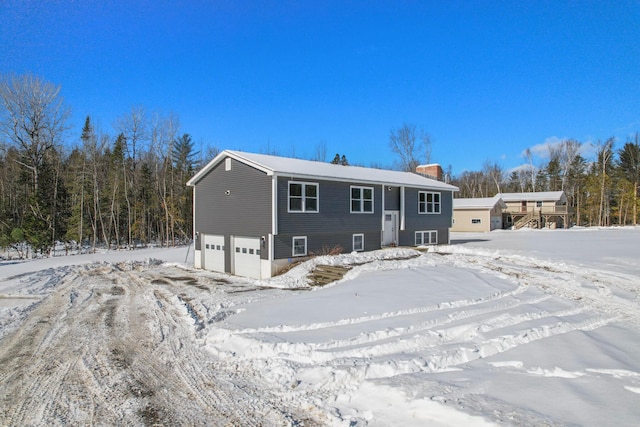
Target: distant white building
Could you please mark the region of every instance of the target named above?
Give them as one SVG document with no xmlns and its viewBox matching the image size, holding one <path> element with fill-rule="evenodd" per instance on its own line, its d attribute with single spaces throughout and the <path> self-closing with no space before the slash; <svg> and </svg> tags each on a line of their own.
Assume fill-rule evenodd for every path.
<svg viewBox="0 0 640 427">
<path fill-rule="evenodd" d="M 502 193 L 497 195 L 505 202 L 506 208 L 503 213 L 503 220 L 506 228 L 512 227 L 516 229 L 527 226 L 534 228 L 554 228 L 561 227 L 568 228 L 569 224 L 569 212 L 566 195 L 563 191 L 547 192 L 511 193 Z"/>
<path fill-rule="evenodd" d="M 516 229 L 524 227 L 539 228 L 556 228 L 561 227 L 568 228 L 570 211 L 568 210 L 566 195 L 561 191 L 553 192 L 501 193 L 491 198 L 470 198 L 453 200 L 453 220 L 452 231 L 465 231 L 486 232 L 502 228 L 506 229 L 511 228 Z"/>
<path fill-rule="evenodd" d="M 486 232 L 503 228 L 503 211 L 508 207 L 498 195 L 491 198 L 471 198 L 453 199 L 453 218 L 452 231 L 467 232 Z"/>
</svg>

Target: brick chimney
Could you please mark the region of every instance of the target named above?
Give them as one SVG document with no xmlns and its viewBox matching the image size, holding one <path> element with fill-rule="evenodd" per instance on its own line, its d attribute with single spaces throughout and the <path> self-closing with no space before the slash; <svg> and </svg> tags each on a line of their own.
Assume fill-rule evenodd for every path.
<svg viewBox="0 0 640 427">
<path fill-rule="evenodd" d="M 418 174 L 425 175 L 432 178 L 442 181 L 443 179 L 443 172 L 442 167 L 438 164 L 431 164 L 427 165 L 421 165 L 417 166 L 416 171 Z"/>
</svg>

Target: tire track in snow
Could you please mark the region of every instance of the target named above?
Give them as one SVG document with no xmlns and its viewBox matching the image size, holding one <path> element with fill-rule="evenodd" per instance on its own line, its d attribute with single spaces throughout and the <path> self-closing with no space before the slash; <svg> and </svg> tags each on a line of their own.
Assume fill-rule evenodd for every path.
<svg viewBox="0 0 640 427">
<path fill-rule="evenodd" d="M 576 301 L 580 304 L 597 311 L 604 316 L 619 316 L 624 320 L 640 326 L 640 281 L 638 277 L 620 273 L 597 270 L 575 266 L 565 263 L 553 263 L 540 260 L 536 260 L 516 255 L 508 255 L 492 253 L 488 254 L 483 251 L 462 250 L 454 253 L 449 253 L 445 261 L 455 266 L 483 270 L 513 278 L 528 285 L 537 287 L 547 293 L 568 300 Z M 618 292 L 629 294 L 629 298 L 619 297 Z M 445 254 L 446 248 L 439 251 Z"/>
<path fill-rule="evenodd" d="M 234 370 L 227 364 L 217 363 L 198 345 L 193 323 L 180 295 L 196 299 L 207 291 L 182 284 L 152 285 L 134 265 L 77 267 L 77 273 L 56 284 L 56 291 L 37 306 L 18 329 L 3 340 L 0 355 L 0 425 L 154 425 L 291 425 L 296 418 L 278 401 L 269 398 L 269 393 L 252 382 L 252 378 Z"/>
<path fill-rule="evenodd" d="M 500 300 L 523 293 L 528 289 L 528 285 L 522 285 L 511 291 L 494 293 L 485 297 L 473 299 L 467 299 L 449 302 L 444 302 L 436 305 L 383 313 L 376 315 L 361 316 L 359 317 L 342 319 L 330 322 L 322 322 L 299 325 L 280 325 L 268 327 L 256 328 L 249 328 L 234 330 L 233 333 L 238 334 L 247 334 L 268 333 L 291 332 L 310 331 L 320 329 L 330 328 L 348 325 L 355 325 L 380 320 L 433 312 L 441 310 L 456 309 L 460 309 L 478 305 L 497 300 Z"/>
<path fill-rule="evenodd" d="M 222 331 L 218 337 L 212 336 L 212 344 L 224 353 L 224 348 L 252 348 L 252 352 L 238 353 L 233 357 L 243 359 L 248 363 L 266 364 L 265 368 L 275 374 L 274 381 L 284 380 L 283 372 L 290 372 L 295 379 L 296 372 L 317 372 L 311 376 L 325 378 L 319 389 L 292 391 L 288 393 L 319 395 L 326 399 L 344 392 L 344 386 L 365 380 L 390 378 L 409 373 L 429 373 L 455 370 L 472 361 L 493 356 L 533 342 L 577 331 L 593 330 L 637 314 L 628 312 L 635 306 L 624 300 L 618 301 L 615 292 L 607 292 L 606 275 L 601 272 L 593 278 L 588 271 L 561 270 L 543 265 L 542 270 L 535 264 L 509 258 L 500 260 L 479 256 L 459 256 L 443 257 L 445 264 L 487 272 L 518 283 L 515 290 L 473 299 L 456 301 L 445 304 L 327 322 Z M 373 330 L 348 339 L 317 342 L 289 342 L 287 333 L 305 332 L 361 324 L 371 324 L 382 320 L 440 312 L 444 314 L 405 329 Z M 555 298 L 565 307 L 555 311 L 536 310 L 534 305 Z M 541 289 L 545 294 L 526 297 L 528 289 Z M 594 312 L 592 303 L 599 298 L 608 300 Z M 595 282 L 601 286 L 587 287 Z M 445 314 L 446 309 L 454 312 Z"/>
</svg>

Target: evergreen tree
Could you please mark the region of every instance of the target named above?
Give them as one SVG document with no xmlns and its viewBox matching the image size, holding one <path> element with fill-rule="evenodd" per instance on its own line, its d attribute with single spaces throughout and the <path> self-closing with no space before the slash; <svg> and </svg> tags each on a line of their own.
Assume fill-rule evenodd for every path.
<svg viewBox="0 0 640 427">
<path fill-rule="evenodd" d="M 629 182 L 632 188 L 631 190 L 632 202 L 632 224 L 636 226 L 638 215 L 638 193 L 640 182 L 640 134 L 636 132 L 635 141 L 627 141 L 623 147 L 619 152 L 619 160 L 617 166 L 623 178 Z"/>
</svg>

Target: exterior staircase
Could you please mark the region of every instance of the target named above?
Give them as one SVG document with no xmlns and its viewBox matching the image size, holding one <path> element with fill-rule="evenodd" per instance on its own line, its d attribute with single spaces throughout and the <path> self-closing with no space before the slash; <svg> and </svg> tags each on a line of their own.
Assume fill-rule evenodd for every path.
<svg viewBox="0 0 640 427">
<path fill-rule="evenodd" d="M 513 229 L 519 229 L 523 227 L 528 226 L 532 228 L 541 228 L 542 223 L 541 220 L 541 216 L 540 211 L 532 211 L 517 221 L 513 225 Z"/>
<path fill-rule="evenodd" d="M 311 286 L 323 286 L 330 283 L 334 281 L 340 280 L 352 267 L 342 266 L 318 265 L 308 276 Z"/>
</svg>

